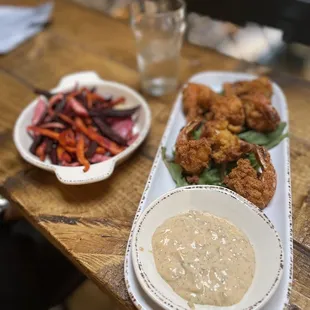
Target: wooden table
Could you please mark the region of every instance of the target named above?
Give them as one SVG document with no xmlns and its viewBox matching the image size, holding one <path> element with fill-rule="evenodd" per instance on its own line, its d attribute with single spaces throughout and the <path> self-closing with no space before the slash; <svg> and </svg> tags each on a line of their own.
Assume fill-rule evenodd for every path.
<svg viewBox="0 0 310 310">
<path fill-rule="evenodd" d="M 26 217 L 30 221 L 56 246 L 91 279 L 103 290 L 113 295 L 125 308 L 134 309 L 124 285 L 123 270 L 124 254 L 132 222 L 157 148 L 168 118 L 175 94 L 156 99 L 147 97 L 153 114 L 153 123 L 151 131 L 146 141 L 136 154 L 127 162 L 118 168 L 113 176 L 107 181 L 83 186 L 66 186 L 59 183 L 54 175 L 26 164 L 18 155 L 12 140 L 12 128 L 19 113 L 34 97 L 31 89 L 35 86 L 48 89 L 54 87 L 63 75 L 83 70 L 95 70 L 105 79 L 117 81 L 139 89 L 139 78 L 136 68 L 134 40 L 128 25 L 65 0 L 60 0 L 56 2 L 52 25 L 36 37 L 0 59 L 0 192 L 19 207 Z M 290 117 L 291 159 L 293 199 L 294 235 L 294 280 L 290 303 L 302 309 L 310 309 L 310 154 L 310 83 L 306 81 L 220 55 L 214 51 L 187 45 L 182 50 L 182 83 L 193 74 L 203 70 L 225 70 L 248 71 L 267 74 L 283 88 L 288 100 Z"/>
</svg>

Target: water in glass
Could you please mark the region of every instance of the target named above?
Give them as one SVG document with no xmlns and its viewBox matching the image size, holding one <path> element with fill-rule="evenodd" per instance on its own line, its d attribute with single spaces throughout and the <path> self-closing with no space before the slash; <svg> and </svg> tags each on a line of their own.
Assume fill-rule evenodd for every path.
<svg viewBox="0 0 310 310">
<path fill-rule="evenodd" d="M 185 25 L 184 18 L 184 9 L 177 13 L 173 11 L 162 12 L 144 13 L 137 14 L 132 20 L 132 24 L 137 44 L 137 57 L 138 67 L 141 77 L 142 89 L 148 93 L 155 96 L 159 96 L 176 89 L 179 70 L 180 52 Z M 145 1 L 152 3 L 154 1 Z M 180 11 L 181 6 L 178 7 Z"/>
</svg>

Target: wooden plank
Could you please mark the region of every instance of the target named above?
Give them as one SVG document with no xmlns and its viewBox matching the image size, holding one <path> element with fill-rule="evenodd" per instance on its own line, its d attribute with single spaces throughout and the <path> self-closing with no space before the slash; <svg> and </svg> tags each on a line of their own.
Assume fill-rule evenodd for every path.
<svg viewBox="0 0 310 310">
<path fill-rule="evenodd" d="M 20 112 L 27 104 L 27 103 L 31 98 L 31 92 L 28 87 L 3 71 L 0 71 L 0 94 L 1 92 L 0 101 L 1 110 L 0 117 L 0 146 L 1 144 L 0 153 L 1 162 L 0 169 L 0 186 L 5 181 L 7 177 L 15 175 L 17 172 L 26 170 L 30 167 L 20 157 L 17 153 L 12 138 L 12 130 L 15 122 Z"/>
<path fill-rule="evenodd" d="M 294 219 L 294 238 L 298 243 L 303 245 L 308 251 L 310 248 L 310 191 L 308 191 L 308 192 L 296 215 Z"/>
<path fill-rule="evenodd" d="M 38 87 L 45 87 L 49 88 L 54 87 L 61 77 L 69 73 L 87 70 L 93 70 L 98 72 L 103 78 L 117 81 L 122 83 L 126 83 L 132 87 L 138 87 L 139 79 L 137 72 L 117 62 L 98 55 L 87 52 L 77 45 L 69 44 L 64 38 L 47 31 L 40 34 L 33 40 L 26 43 L 10 55 L 3 57 L 0 62 L 0 66 L 8 70 L 13 74 L 21 78 Z"/>
<path fill-rule="evenodd" d="M 310 255 L 309 251 L 304 249 L 304 247 L 297 242 L 294 242 L 294 275 L 293 288 L 291 296 L 291 304 L 295 305 L 299 308 L 296 309 L 310 309 L 310 280 L 309 282 L 310 274 Z"/>
</svg>

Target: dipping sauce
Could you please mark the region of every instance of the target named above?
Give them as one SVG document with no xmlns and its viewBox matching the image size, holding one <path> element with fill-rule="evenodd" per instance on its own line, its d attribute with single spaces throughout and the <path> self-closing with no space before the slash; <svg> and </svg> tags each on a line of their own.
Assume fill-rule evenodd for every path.
<svg viewBox="0 0 310 310">
<path fill-rule="evenodd" d="M 204 304 L 220 306 L 230 306 L 239 302 L 244 296 L 252 282 L 255 270 L 255 256 L 253 248 L 245 234 L 228 221 L 205 212 L 191 211 L 171 218 L 157 228 L 152 238 L 153 253 L 157 270 L 161 276 L 173 289 L 179 295 L 189 302 L 191 307 L 195 304 Z"/>
</svg>

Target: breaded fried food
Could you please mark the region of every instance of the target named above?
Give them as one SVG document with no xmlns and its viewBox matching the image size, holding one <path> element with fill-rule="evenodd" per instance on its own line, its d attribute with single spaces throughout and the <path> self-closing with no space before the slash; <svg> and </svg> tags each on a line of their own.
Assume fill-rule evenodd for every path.
<svg viewBox="0 0 310 310">
<path fill-rule="evenodd" d="M 208 167 L 210 159 L 211 149 L 210 144 L 206 138 L 202 138 L 198 140 L 191 139 L 192 132 L 199 127 L 201 123 L 199 121 L 195 121 L 191 122 L 182 129 L 179 134 L 176 142 L 175 153 L 175 162 L 181 166 L 187 174 L 196 175 L 200 173 L 206 168 Z"/>
<path fill-rule="evenodd" d="M 230 96 L 226 96 L 216 95 L 211 102 L 208 115 L 207 113 L 207 119 L 216 120 L 227 120 L 229 124 L 227 128 L 234 133 L 239 133 L 242 131 L 245 120 L 245 115 L 243 105 L 240 99 L 234 95 Z"/>
<path fill-rule="evenodd" d="M 280 122 L 280 117 L 277 111 L 271 104 L 271 99 L 267 98 L 262 94 L 251 94 L 242 96 L 242 101 L 244 106 L 245 114 L 245 119 L 247 127 L 254 130 L 261 132 L 271 132 L 275 130 L 278 126 Z"/>
<path fill-rule="evenodd" d="M 236 135 L 232 134 L 228 129 L 229 123 L 225 120 L 220 120 L 218 121 L 214 120 L 212 121 L 207 121 L 204 128 L 203 136 L 206 137 L 210 144 L 212 149 L 211 156 L 215 163 L 225 163 L 237 160 L 244 154 L 250 152 L 252 148 L 252 145 L 239 139 Z"/>
<path fill-rule="evenodd" d="M 208 87 L 202 84 L 188 83 L 188 85 L 184 88 L 183 93 L 183 108 L 188 122 L 192 121 L 198 118 L 203 116 L 204 112 L 208 110 L 210 106 L 210 103 L 215 93 Z"/>
<path fill-rule="evenodd" d="M 229 96 L 231 95 L 235 95 L 239 97 L 249 94 L 263 94 L 266 98 L 271 98 L 272 94 L 273 94 L 272 85 L 270 81 L 267 77 L 260 77 L 258 78 L 253 80 L 247 81 L 240 81 L 233 83 L 224 83 L 223 88 L 224 86 L 224 91 L 225 95 Z"/>
<path fill-rule="evenodd" d="M 267 150 L 263 147 L 257 147 L 255 152 L 256 152 L 257 161 L 258 160 L 262 167 L 262 172 L 257 172 L 251 165 L 250 161 L 247 159 L 239 159 L 237 162 L 237 167 L 233 169 L 224 179 L 224 183 L 231 189 L 250 201 L 254 204 L 261 209 L 264 209 L 268 204 L 274 195 L 276 188 L 276 173 L 271 161 L 270 156 Z"/>
</svg>

